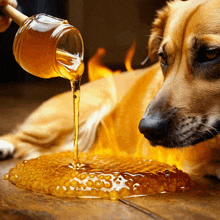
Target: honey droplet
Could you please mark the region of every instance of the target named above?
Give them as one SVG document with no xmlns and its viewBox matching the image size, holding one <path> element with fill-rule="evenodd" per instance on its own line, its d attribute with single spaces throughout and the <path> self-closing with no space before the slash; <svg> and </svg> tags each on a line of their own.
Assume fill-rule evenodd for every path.
<svg viewBox="0 0 220 220">
<path fill-rule="evenodd" d="M 5 176 L 4 174 L 4 179 L 7 180 L 9 179 L 9 175 L 7 173 Z"/>
</svg>

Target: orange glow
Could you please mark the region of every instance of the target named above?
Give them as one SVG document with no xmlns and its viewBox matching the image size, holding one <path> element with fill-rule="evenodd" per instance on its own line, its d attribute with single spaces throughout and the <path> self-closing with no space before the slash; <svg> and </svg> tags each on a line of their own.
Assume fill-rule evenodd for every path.
<svg viewBox="0 0 220 220">
<path fill-rule="evenodd" d="M 127 71 L 132 71 L 133 69 L 131 64 L 132 62 L 133 57 L 135 53 L 136 47 L 136 40 L 134 40 L 132 45 L 127 52 L 125 58 L 125 66 Z"/>
<path fill-rule="evenodd" d="M 102 60 L 106 53 L 105 49 L 103 48 L 98 48 L 96 53 L 88 62 L 88 75 L 89 81 L 94 81 L 99 79 L 110 75 L 115 74 L 121 73 L 121 71 L 120 70 L 116 71 L 113 71 L 108 68 L 103 64 Z"/>
</svg>

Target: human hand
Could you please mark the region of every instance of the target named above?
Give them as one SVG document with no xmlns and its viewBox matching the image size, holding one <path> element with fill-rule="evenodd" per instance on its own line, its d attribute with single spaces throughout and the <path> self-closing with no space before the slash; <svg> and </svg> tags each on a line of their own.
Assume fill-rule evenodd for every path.
<svg viewBox="0 0 220 220">
<path fill-rule="evenodd" d="M 0 15 L 0 32 L 3 32 L 7 30 L 10 25 L 12 21 L 12 19 L 7 15 Z M 15 0 L 0 0 L 0 7 L 5 5 L 9 4 L 15 8 L 17 7 L 17 1 Z"/>
</svg>

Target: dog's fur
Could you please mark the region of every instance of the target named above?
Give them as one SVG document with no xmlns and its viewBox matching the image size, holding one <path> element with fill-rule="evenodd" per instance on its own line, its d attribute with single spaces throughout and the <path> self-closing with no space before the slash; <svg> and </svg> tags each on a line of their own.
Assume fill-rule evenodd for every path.
<svg viewBox="0 0 220 220">
<path fill-rule="evenodd" d="M 79 145 L 81 151 L 91 151 L 96 152 L 110 149 L 114 152 L 123 151 L 132 154 L 139 153 L 164 162 L 175 163 L 184 170 L 192 174 L 220 176 L 220 149 L 217 135 L 220 131 L 220 18 L 220 0 L 200 0 L 182 1 L 176 0 L 167 4 L 165 8 L 158 12 L 158 15 L 154 22 L 149 44 L 149 55 L 152 60 L 159 53 L 160 61 L 149 68 L 108 77 L 83 85 L 81 90 Z M 1 137 L 0 148 L 4 156 L 12 152 L 14 147 L 14 157 L 35 157 L 41 154 L 66 150 L 72 150 L 73 145 L 72 124 L 72 96 L 71 91 L 63 94 L 56 96 L 44 103 L 13 133 Z M 162 145 L 153 148 L 138 130 L 138 125 L 140 130 L 152 145 Z"/>
</svg>

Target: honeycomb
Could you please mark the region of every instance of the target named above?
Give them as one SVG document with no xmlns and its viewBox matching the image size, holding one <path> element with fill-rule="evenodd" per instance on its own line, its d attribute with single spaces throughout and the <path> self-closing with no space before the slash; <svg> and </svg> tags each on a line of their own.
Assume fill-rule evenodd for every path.
<svg viewBox="0 0 220 220">
<path fill-rule="evenodd" d="M 147 195 L 164 192 L 172 192 L 189 190 L 191 186 L 191 181 L 189 175 L 179 170 L 175 166 L 171 166 L 159 162 L 140 157 L 136 158 L 129 156 L 124 157 L 120 156 L 100 155 L 96 155 L 85 153 L 79 153 L 79 159 L 82 165 L 81 167 L 75 168 L 71 163 L 73 156 L 73 152 L 64 152 L 62 153 L 56 153 L 41 156 L 35 159 L 26 160 L 18 164 L 9 171 L 7 178 L 11 182 L 19 187 L 41 193 L 54 195 L 60 197 L 97 198 L 116 200 L 122 198 Z"/>
</svg>

